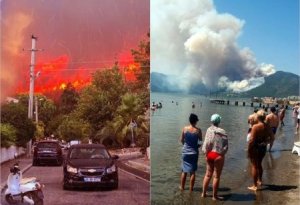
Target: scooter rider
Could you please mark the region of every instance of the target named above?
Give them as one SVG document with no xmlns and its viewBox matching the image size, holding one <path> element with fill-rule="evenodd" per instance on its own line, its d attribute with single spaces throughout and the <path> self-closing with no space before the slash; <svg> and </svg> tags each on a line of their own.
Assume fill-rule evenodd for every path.
<svg viewBox="0 0 300 205">
<path fill-rule="evenodd" d="M 19 167 L 18 163 L 17 163 L 10 169 L 10 173 L 12 174 L 9 174 L 7 182 L 8 188 L 11 194 L 13 195 L 17 195 L 21 193 L 20 187 L 22 176 L 22 174 Z"/>
<path fill-rule="evenodd" d="M 7 188 L 4 193 L 5 193 L 5 197 L 6 201 L 10 204 L 16 204 L 21 202 L 23 203 L 24 202 L 28 203 L 32 205 L 42 205 L 43 203 L 43 193 L 41 189 L 42 187 L 40 183 L 36 181 L 36 178 L 34 177 L 22 179 L 22 174 L 19 167 L 18 163 L 17 163 L 10 169 L 10 173 L 7 180 Z"/>
</svg>

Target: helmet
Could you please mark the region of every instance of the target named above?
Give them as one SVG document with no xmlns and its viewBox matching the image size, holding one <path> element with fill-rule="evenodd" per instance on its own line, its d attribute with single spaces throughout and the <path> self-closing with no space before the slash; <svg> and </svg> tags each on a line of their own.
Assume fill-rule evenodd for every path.
<svg viewBox="0 0 300 205">
<path fill-rule="evenodd" d="M 14 174 L 18 173 L 19 172 L 20 172 L 19 166 L 20 165 L 16 164 L 11 168 L 10 167 L 10 172 Z"/>
<path fill-rule="evenodd" d="M 214 124 L 219 124 L 221 121 L 221 116 L 218 114 L 213 114 L 211 117 L 211 122 Z"/>
</svg>

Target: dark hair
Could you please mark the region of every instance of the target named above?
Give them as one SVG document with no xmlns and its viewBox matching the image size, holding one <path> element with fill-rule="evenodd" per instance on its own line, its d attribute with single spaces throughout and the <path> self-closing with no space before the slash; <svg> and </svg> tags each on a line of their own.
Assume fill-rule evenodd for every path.
<svg viewBox="0 0 300 205">
<path fill-rule="evenodd" d="M 254 109 L 254 113 L 257 113 L 258 109 L 259 110 L 256 106 Z"/>
<path fill-rule="evenodd" d="M 273 105 L 270 109 L 272 113 L 273 111 L 273 113 L 276 112 L 276 109 Z"/>
<path fill-rule="evenodd" d="M 199 120 L 197 115 L 192 113 L 191 113 L 189 118 L 189 122 L 192 124 L 194 124 Z"/>
</svg>

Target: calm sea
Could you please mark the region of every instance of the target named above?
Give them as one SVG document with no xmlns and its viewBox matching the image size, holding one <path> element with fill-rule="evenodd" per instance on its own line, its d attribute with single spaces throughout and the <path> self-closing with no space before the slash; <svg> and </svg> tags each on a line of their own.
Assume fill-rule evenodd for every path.
<svg viewBox="0 0 300 205">
<path fill-rule="evenodd" d="M 199 204 L 202 187 L 202 181 L 205 171 L 205 159 L 202 151 L 198 161 L 198 168 L 196 175 L 195 191 L 189 195 L 186 190 L 183 194 L 178 189 L 180 180 L 181 166 L 181 150 L 182 146 L 179 142 L 179 137 L 184 126 L 189 124 L 188 119 L 190 113 L 194 113 L 198 115 L 199 121 L 197 126 L 201 128 L 204 136 L 207 129 L 210 125 L 210 116 L 215 113 L 220 114 L 222 118 L 220 126 L 225 129 L 229 136 L 229 150 L 226 156 L 225 163 L 222 174 L 220 188 L 223 193 L 237 189 L 251 184 L 249 172 L 249 164 L 246 151 L 246 138 L 248 127 L 247 120 L 248 116 L 252 113 L 254 108 L 250 106 L 250 99 L 230 99 L 230 105 L 226 105 L 214 104 L 209 101 L 209 97 L 194 95 L 159 93 L 151 93 L 151 101 L 156 103 L 161 102 L 163 106 L 162 108 L 151 112 L 151 198 L 152 204 Z M 283 137 L 284 132 L 279 130 L 277 134 L 278 135 L 273 147 L 275 151 L 272 154 L 272 159 L 280 157 L 280 150 L 291 149 L 294 138 Z M 293 121 L 291 117 L 291 111 L 287 111 L 284 129 L 292 133 L 294 128 Z M 240 104 L 236 107 L 233 103 L 238 100 Z M 246 102 L 246 106 L 242 106 L 241 102 Z M 195 108 L 191 108 L 194 101 Z M 266 158 L 266 163 L 271 159 Z M 187 180 L 186 189 L 189 185 Z"/>
</svg>

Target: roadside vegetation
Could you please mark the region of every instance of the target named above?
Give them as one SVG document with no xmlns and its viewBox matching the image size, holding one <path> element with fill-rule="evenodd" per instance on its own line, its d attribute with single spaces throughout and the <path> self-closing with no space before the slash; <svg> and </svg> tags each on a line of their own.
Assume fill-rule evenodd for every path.
<svg viewBox="0 0 300 205">
<path fill-rule="evenodd" d="M 94 142 L 101 143 L 113 148 L 119 148 L 128 147 L 132 142 L 133 136 L 136 145 L 140 147 L 145 147 L 149 146 L 150 129 L 148 111 L 149 104 L 150 62 L 150 52 L 149 33 L 147 41 L 141 41 L 137 49 L 131 51 L 136 66 L 133 71 L 136 80 L 127 82 L 124 73 L 128 68 L 120 67 L 117 61 L 111 68 L 99 70 L 92 74 L 92 78 L 91 83 L 79 91 L 74 88 L 71 83 L 67 84 L 60 97 L 56 102 L 41 94 L 36 94 L 38 105 L 38 123 L 35 122 L 35 117 L 31 120 L 28 119 L 28 94 L 19 94 L 15 97 L 20 101 L 17 103 L 6 103 L 1 105 L 1 147 L 7 147 L 14 144 L 21 146 L 25 146 L 29 139 L 38 140 L 53 136 L 57 139 L 66 141 L 79 140 L 86 142 L 90 139 Z M 131 127 L 131 122 L 135 122 L 137 126 Z"/>
</svg>

